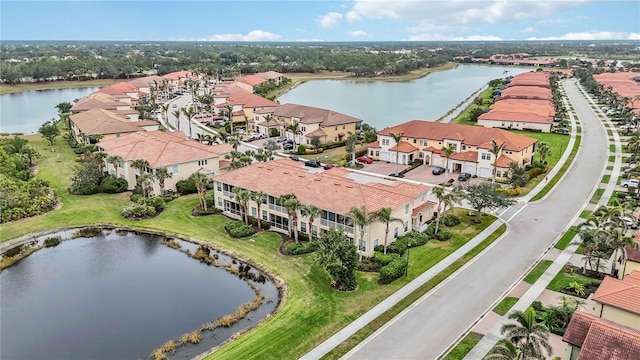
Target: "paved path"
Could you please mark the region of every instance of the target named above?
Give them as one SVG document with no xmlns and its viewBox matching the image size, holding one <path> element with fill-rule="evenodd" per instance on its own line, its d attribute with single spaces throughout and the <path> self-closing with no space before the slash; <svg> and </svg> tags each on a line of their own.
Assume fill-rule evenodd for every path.
<svg viewBox="0 0 640 360">
<path fill-rule="evenodd" d="M 489 309 L 493 308 L 498 299 L 510 289 L 546 249 L 551 246 L 575 219 L 590 197 L 603 172 L 606 160 L 606 135 L 598 119 L 572 83 L 567 86 L 567 91 L 582 122 L 583 138 L 576 160 L 562 182 L 542 200 L 534 203 L 518 204 L 506 210 L 502 215 L 510 224 L 510 231 L 481 254 L 439 286 L 428 293 L 348 353 L 343 358 L 362 359 L 386 358 L 401 359 L 435 359 L 440 355 L 465 332 Z M 365 325 L 356 321 L 303 357 L 305 359 L 318 359 Z"/>
</svg>

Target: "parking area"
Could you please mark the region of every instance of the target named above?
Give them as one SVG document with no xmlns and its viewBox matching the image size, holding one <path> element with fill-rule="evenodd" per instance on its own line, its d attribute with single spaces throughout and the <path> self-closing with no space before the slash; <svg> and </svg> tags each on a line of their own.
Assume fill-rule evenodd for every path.
<svg viewBox="0 0 640 360">
<path fill-rule="evenodd" d="M 432 174 L 434 166 L 422 165 L 407 173 L 404 178 L 410 180 L 418 181 L 430 184 L 439 184 L 445 181 L 445 174 L 437 175 Z M 371 164 L 365 164 L 362 170 L 365 171 L 383 175 L 395 174 L 396 163 L 389 163 L 382 161 L 375 161 Z M 478 183 L 486 180 L 482 178 L 472 178 L 465 182 L 460 182 L 457 180 L 460 173 L 458 172 L 448 173 L 447 179 L 455 179 L 455 183 Z M 402 165 L 398 165 L 398 171 L 401 171 L 406 167 Z"/>
</svg>

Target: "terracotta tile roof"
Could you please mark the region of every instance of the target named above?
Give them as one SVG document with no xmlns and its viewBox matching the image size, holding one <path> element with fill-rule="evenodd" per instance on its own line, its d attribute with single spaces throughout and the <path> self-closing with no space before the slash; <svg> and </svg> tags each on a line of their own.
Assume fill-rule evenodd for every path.
<svg viewBox="0 0 640 360">
<path fill-rule="evenodd" d="M 514 160 L 509 157 L 505 155 L 502 155 L 498 158 L 497 163 L 497 167 L 506 168 L 510 167 L 509 166 Z"/>
<path fill-rule="evenodd" d="M 592 323 L 596 321 L 601 318 L 596 316 L 579 311 L 575 311 L 573 315 L 562 338 L 563 341 L 576 346 L 582 347 L 590 327 Z"/>
<path fill-rule="evenodd" d="M 100 109 L 94 109 L 92 110 L 84 111 L 70 116 L 71 121 L 77 126 L 80 131 L 87 135 L 101 135 L 137 132 L 142 130 L 139 126 L 139 122 L 133 122 L 108 110 Z"/>
<path fill-rule="evenodd" d="M 550 90 L 548 89 L 536 87 L 526 86 L 512 86 L 514 87 L 509 87 L 501 92 L 500 98 L 508 98 L 537 99 L 550 100 L 552 99 Z"/>
<path fill-rule="evenodd" d="M 450 159 L 461 161 L 478 162 L 478 153 L 479 152 L 470 150 L 470 151 L 455 152 L 451 154 Z"/>
<path fill-rule="evenodd" d="M 419 207 L 414 208 L 412 212 L 412 216 L 416 216 L 423 211 L 429 208 L 433 207 L 437 205 L 437 203 L 432 201 L 427 201 L 423 204 L 418 206 Z"/>
<path fill-rule="evenodd" d="M 637 314 L 640 314 L 640 286 L 625 281 L 610 277 L 605 277 L 605 278 L 594 294 L 592 298 L 594 301 Z"/>
<path fill-rule="evenodd" d="M 180 131 L 173 132 L 151 131 L 149 132 L 140 132 L 126 135 L 116 138 L 99 142 L 98 146 L 104 149 L 110 155 L 118 155 L 127 161 L 138 159 L 143 159 L 148 161 L 151 168 L 156 168 L 163 167 L 200 160 L 221 157 L 225 154 L 230 152 L 234 149 L 228 144 L 208 146 L 196 141 L 187 139 L 184 133 Z"/>
<path fill-rule="evenodd" d="M 79 99 L 71 108 L 72 111 L 84 111 L 94 109 L 100 109 L 115 110 L 118 105 L 123 105 L 122 103 L 118 103 L 118 100 L 114 97 L 108 94 L 99 92 L 95 92 L 91 94 Z"/>
<path fill-rule="evenodd" d="M 283 74 L 273 71 L 266 71 L 268 72 L 256 73 L 255 75 L 263 78 L 268 80 L 275 79 L 285 76 Z"/>
<path fill-rule="evenodd" d="M 635 262 L 640 263 L 640 233 L 639 231 L 636 235 L 634 239 L 637 244 L 638 242 L 638 249 L 635 249 L 627 245 L 625 248 L 626 255 L 628 260 Z"/>
<path fill-rule="evenodd" d="M 398 152 L 405 153 L 410 153 L 418 150 L 418 148 L 409 143 L 405 141 L 400 141 L 400 143 L 390 148 L 389 150 L 395 152 L 397 147 L 398 151 Z"/>
<path fill-rule="evenodd" d="M 505 130 L 493 128 L 435 122 L 420 120 L 414 120 L 392 127 L 383 129 L 377 133 L 388 137 L 390 133 L 404 133 L 404 137 L 442 141 L 445 138 L 450 139 L 458 134 L 465 145 L 477 146 L 493 139 L 498 143 L 505 142 L 504 150 L 515 151 L 520 151 L 534 144 L 537 140 L 527 136 L 510 132 Z"/>
<path fill-rule="evenodd" d="M 367 147 L 370 148 L 381 148 L 381 145 L 380 147 L 379 141 L 377 141 L 367 144 Z"/>
<path fill-rule="evenodd" d="M 497 101 L 489 107 L 491 111 L 505 111 L 526 112 L 530 112 L 545 116 L 549 116 L 553 117 L 555 114 L 555 110 L 553 104 L 547 100 L 535 99 L 503 99 Z"/>
<path fill-rule="evenodd" d="M 362 122 L 362 120 L 354 117 L 331 110 L 324 109 L 289 103 L 278 106 L 273 113 L 274 116 L 293 117 L 300 119 L 300 123 L 306 124 L 319 123 L 323 126 L 331 126 Z"/>
<path fill-rule="evenodd" d="M 639 331 L 600 319 L 591 324 L 579 354 L 577 360 L 637 360 L 640 356 L 640 333 Z"/>
<path fill-rule="evenodd" d="M 242 90 L 243 91 L 237 91 L 230 94 L 226 97 L 226 101 L 230 103 L 235 104 L 241 105 L 246 108 L 270 107 L 274 107 L 278 106 L 278 103 L 272 101 L 246 91 Z"/>
<path fill-rule="evenodd" d="M 263 83 L 267 81 L 268 80 L 264 78 L 259 76 L 252 75 L 248 75 L 234 79 L 236 81 L 248 84 L 252 86 L 256 86 Z"/>
<path fill-rule="evenodd" d="M 124 95 L 129 96 L 128 94 L 137 94 L 138 92 L 137 88 L 131 84 L 127 82 L 120 82 L 107 87 L 103 88 L 97 91 L 99 92 L 107 94 L 116 96 L 120 96 Z"/>
<path fill-rule="evenodd" d="M 550 124 L 553 122 L 553 118 L 550 116 L 543 116 L 535 113 L 527 112 L 505 111 L 500 110 L 496 111 L 492 110 L 487 113 L 482 114 L 477 118 L 480 120 L 500 121 L 513 122 L 522 122 L 535 123 Z"/>
<path fill-rule="evenodd" d="M 193 76 L 192 72 L 186 71 L 177 71 L 179 72 L 174 72 L 163 75 L 162 77 L 166 79 L 172 80 L 176 80 L 180 79 L 189 78 Z"/>
<path fill-rule="evenodd" d="M 152 75 L 154 76 L 149 76 L 133 79 L 135 80 L 129 81 L 135 86 L 136 84 L 143 85 L 141 84 L 145 84 L 148 86 L 154 85 L 154 87 L 156 82 L 159 86 L 165 78 L 161 77 L 162 76 Z"/>
<path fill-rule="evenodd" d="M 385 207 L 389 207 L 394 210 L 411 202 L 420 194 L 427 192 L 429 188 L 423 185 L 416 185 L 398 181 L 391 185 L 375 183 L 360 184 L 351 179 L 345 177 L 347 174 L 346 170 L 338 168 L 318 173 L 312 173 L 308 171 L 299 163 L 286 158 L 263 163 L 257 163 L 219 175 L 215 176 L 214 180 L 255 191 L 263 191 L 273 196 L 279 196 L 289 193 L 294 193 L 303 204 L 313 204 L 325 210 L 345 215 L 353 206 L 364 207 L 369 213 Z"/>
<path fill-rule="evenodd" d="M 312 137 L 316 136 L 325 137 L 328 135 L 320 128 L 319 128 L 315 130 L 306 134 L 305 133 L 305 137 Z"/>
<path fill-rule="evenodd" d="M 634 270 L 629 274 L 625 276 L 624 276 L 623 280 L 626 282 L 640 286 L 640 270 Z"/>
</svg>

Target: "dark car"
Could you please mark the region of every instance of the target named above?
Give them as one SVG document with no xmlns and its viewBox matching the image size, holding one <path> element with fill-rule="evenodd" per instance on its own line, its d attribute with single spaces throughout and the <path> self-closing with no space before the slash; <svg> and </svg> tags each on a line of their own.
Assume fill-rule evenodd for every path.
<svg viewBox="0 0 640 360">
<path fill-rule="evenodd" d="M 283 149 L 286 150 L 290 150 L 294 149 L 294 144 L 291 142 L 287 142 L 283 143 Z"/>
<path fill-rule="evenodd" d="M 305 162 L 305 166 L 313 167 L 317 168 L 322 166 L 321 165 L 320 161 L 316 160 L 309 160 Z"/>
<path fill-rule="evenodd" d="M 363 156 L 356 158 L 356 161 L 364 164 L 370 164 L 374 161 L 372 159 L 366 156 Z"/>
<path fill-rule="evenodd" d="M 437 166 L 432 170 L 432 174 L 436 175 L 440 175 L 444 173 L 445 171 L 445 169 L 443 167 Z"/>
<path fill-rule="evenodd" d="M 290 155 L 289 157 L 290 159 L 295 161 L 299 161 L 299 157 L 295 155 Z"/>
<path fill-rule="evenodd" d="M 465 181 L 469 180 L 472 176 L 470 173 L 461 173 L 458 177 L 458 181 Z"/>
</svg>

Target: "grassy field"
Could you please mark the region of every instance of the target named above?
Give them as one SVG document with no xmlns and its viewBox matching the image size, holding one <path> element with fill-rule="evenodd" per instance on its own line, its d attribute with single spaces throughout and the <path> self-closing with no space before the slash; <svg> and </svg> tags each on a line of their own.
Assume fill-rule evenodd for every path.
<svg viewBox="0 0 640 360">
<path fill-rule="evenodd" d="M 475 332 L 470 332 L 461 340 L 459 344 L 454 347 L 443 359 L 446 360 L 460 360 L 464 358 L 483 337 L 483 335 Z"/>
<path fill-rule="evenodd" d="M 269 232 L 261 232 L 247 239 L 237 240 L 229 238 L 223 229 L 223 224 L 229 220 L 222 215 L 193 218 L 189 215 L 190 211 L 199 201 L 195 195 L 182 197 L 167 204 L 167 208 L 158 217 L 135 222 L 123 219 L 119 212 L 129 201 L 129 193 L 113 195 L 101 194 L 86 196 L 69 195 L 66 190 L 73 173 L 75 155 L 62 139 L 58 138 L 53 153 L 39 135 L 28 136 L 30 141 L 42 154 L 37 171 L 38 176 L 50 182 L 62 201 L 61 208 L 41 216 L 1 225 L 0 242 L 39 231 L 102 224 L 118 226 L 127 226 L 164 232 L 169 235 L 197 239 L 208 242 L 214 247 L 228 251 L 236 257 L 269 271 L 286 283 L 286 291 L 279 310 L 263 324 L 220 349 L 212 358 L 223 359 L 255 358 L 268 359 L 297 358 L 321 342 L 461 246 L 495 220 L 492 216 L 482 217 L 482 223 L 476 226 L 467 216 L 461 216 L 462 224 L 452 228 L 456 233 L 451 240 L 444 242 L 430 242 L 424 246 L 412 249 L 409 268 L 409 276 L 384 286 L 377 283 L 378 274 L 357 272 L 359 288 L 355 291 L 347 293 L 333 291 L 326 273 L 314 262 L 312 255 L 289 257 L 280 255 L 278 250 L 281 240 L 279 235 Z M 431 282 L 428 286 L 434 286 L 480 251 L 474 250 Z M 401 308 L 405 308 L 418 297 L 406 299 Z M 496 234 L 483 243 L 485 247 L 500 234 Z"/>
<path fill-rule="evenodd" d="M 567 274 L 564 268 L 559 271 L 559 272 L 549 284 L 546 288 L 553 291 L 560 291 L 565 288 L 569 286 L 570 283 L 574 282 L 578 282 L 579 284 L 586 285 L 597 282 L 599 283 L 600 281 L 572 272 L 571 274 Z"/>
<path fill-rule="evenodd" d="M 501 302 L 492 310 L 497 314 L 503 316 L 516 304 L 519 299 L 520 298 L 514 297 L 506 297 L 501 300 Z"/>
<path fill-rule="evenodd" d="M 478 122 L 468 121 L 466 120 L 468 115 L 471 111 L 474 106 L 473 102 L 463 110 L 456 118 L 451 121 L 451 123 L 466 125 L 476 126 Z M 482 105 L 482 108 L 488 109 L 490 105 L 491 97 L 493 90 L 492 88 L 488 88 L 479 95 L 483 100 L 483 104 L 488 104 L 486 105 Z"/>
<path fill-rule="evenodd" d="M 581 136 L 576 136 L 576 140 L 569 156 L 566 161 L 561 167 L 556 175 L 549 181 L 545 187 L 534 196 L 532 197 L 531 201 L 535 201 L 543 198 L 555 185 L 562 177 L 571 165 L 577 153 L 581 140 Z"/>
<path fill-rule="evenodd" d="M 548 260 L 542 260 L 530 271 L 524 279 L 524 281 L 530 284 L 534 284 L 542 275 L 553 262 L 554 261 Z"/>
<path fill-rule="evenodd" d="M 91 87 L 102 87 L 111 85 L 117 82 L 126 81 L 122 79 L 118 80 L 106 79 L 97 79 L 99 80 L 76 81 L 57 81 L 38 83 L 32 83 L 12 85 L 2 84 L 0 87 L 0 94 L 18 93 L 19 92 L 33 90 L 56 89 L 70 88 Z"/>
</svg>

